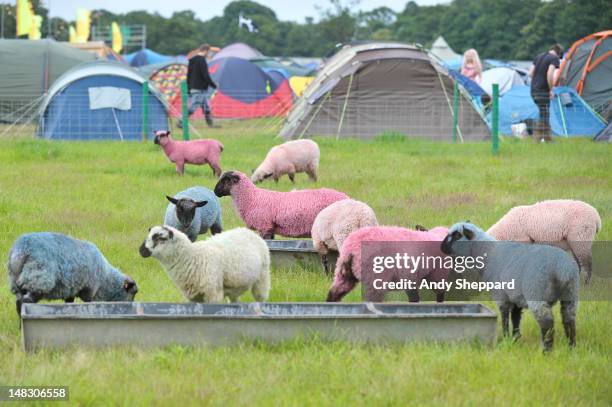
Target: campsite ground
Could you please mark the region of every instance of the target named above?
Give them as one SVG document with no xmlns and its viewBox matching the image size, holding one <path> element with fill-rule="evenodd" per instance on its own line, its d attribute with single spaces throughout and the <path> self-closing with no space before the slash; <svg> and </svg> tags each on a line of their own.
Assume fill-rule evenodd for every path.
<svg viewBox="0 0 612 407">
<path fill-rule="evenodd" d="M 4 277 L 0 282 L 0 384 L 23 385 L 69 385 L 71 403 L 80 405 L 245 404 L 301 405 L 390 404 L 486 404 L 608 405 L 612 402 L 611 369 L 612 329 L 609 302 L 582 302 L 578 316 L 578 347 L 569 352 L 562 335 L 558 308 L 555 312 L 557 330 L 555 350 L 548 356 L 541 355 L 537 327 L 530 314 L 524 318 L 523 337 L 516 344 L 503 339 L 491 348 L 476 344 L 420 344 L 377 346 L 356 346 L 305 339 L 272 347 L 261 343 L 211 349 L 182 347 L 148 350 L 133 347 L 96 350 L 76 348 L 65 351 L 23 353 L 14 300 Z M 322 152 L 319 182 L 311 184 L 304 175 L 297 176 L 297 187 L 332 186 L 372 205 L 381 223 L 412 226 L 416 223 L 432 226 L 468 219 L 483 226 L 491 225 L 512 206 L 545 199 L 570 197 L 587 201 L 599 209 L 604 226 L 597 240 L 612 240 L 612 147 L 583 140 L 561 140 L 549 146 L 509 140 L 502 143 L 500 156 L 492 157 L 488 143 L 454 145 L 387 136 L 374 141 L 318 139 Z M 150 143 L 49 142 L 24 138 L 1 140 L 0 157 L 0 257 L 3 263 L 14 239 L 23 232 L 48 230 L 64 232 L 96 243 L 112 263 L 134 277 L 140 286 L 139 301 L 185 301 L 156 260 L 140 258 L 137 250 L 149 227 L 161 222 L 166 203 L 164 196 L 196 184 L 212 188 L 215 183 L 209 168 L 188 166 L 184 177 L 179 178 L 158 147 Z M 271 301 L 323 301 L 331 281 L 319 269 L 273 269 Z M 235 130 L 228 126 L 213 133 L 225 144 L 222 160 L 223 169 L 252 170 L 278 138 Z M 222 199 L 225 228 L 242 225 L 228 198 Z M 285 177 L 274 189 L 287 190 L 294 188 Z M 359 289 L 346 300 L 359 301 Z"/>
</svg>

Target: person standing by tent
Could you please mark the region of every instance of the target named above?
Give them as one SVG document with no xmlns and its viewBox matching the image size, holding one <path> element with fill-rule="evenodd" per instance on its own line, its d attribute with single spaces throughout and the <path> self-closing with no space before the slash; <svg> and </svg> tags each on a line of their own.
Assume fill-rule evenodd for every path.
<svg viewBox="0 0 612 407">
<path fill-rule="evenodd" d="M 534 131 L 534 141 L 538 142 L 543 141 L 552 141 L 550 125 L 549 124 L 549 107 L 552 96 L 552 92 L 555 70 L 559 68 L 560 64 L 560 59 L 563 55 L 563 49 L 560 44 L 555 44 L 546 52 L 538 55 L 534 60 L 529 72 L 531 79 L 531 95 L 539 111 L 539 120 Z"/>
<path fill-rule="evenodd" d="M 475 49 L 470 49 L 464 52 L 462 65 L 461 70 L 461 74 L 465 76 L 475 82 L 479 84 L 481 83 L 482 75 L 482 67 L 478 53 Z"/>
<path fill-rule="evenodd" d="M 210 48 L 210 44 L 202 44 L 198 49 L 195 55 L 189 59 L 187 77 L 187 82 L 189 97 L 189 115 L 193 114 L 200 106 L 204 112 L 206 121 L 209 127 L 219 127 L 214 126 L 210 109 L 208 102 L 208 89 L 212 88 L 216 90 L 217 86 L 210 76 L 207 62 L 207 58 Z M 177 126 L 182 129 L 182 119 L 178 120 Z"/>
</svg>

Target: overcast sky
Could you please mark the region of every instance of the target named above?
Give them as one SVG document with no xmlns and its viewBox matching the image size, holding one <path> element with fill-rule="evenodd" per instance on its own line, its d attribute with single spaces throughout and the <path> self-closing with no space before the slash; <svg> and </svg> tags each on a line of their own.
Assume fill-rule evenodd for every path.
<svg viewBox="0 0 612 407">
<path fill-rule="evenodd" d="M 58 16 L 68 20 L 74 20 L 76 8 L 97 9 L 103 8 L 115 13 L 125 13 L 130 11 L 146 9 L 150 12 L 157 12 L 164 16 L 169 17 L 173 12 L 188 9 L 193 10 L 200 19 L 207 20 L 215 16 L 222 15 L 223 9 L 232 0 L 102 0 L 43 0 L 46 6 L 50 8 L 52 16 Z M 325 8 L 329 5 L 329 0 L 262 0 L 257 2 L 274 10 L 279 20 L 290 20 L 303 22 L 305 17 L 310 16 L 317 19 L 319 14 L 315 6 L 321 6 Z M 396 11 L 402 11 L 408 0 L 362 0 L 357 8 L 366 11 L 382 6 L 386 6 Z M 417 4 L 424 5 L 446 3 L 450 1 L 436 0 L 416 0 Z"/>
</svg>

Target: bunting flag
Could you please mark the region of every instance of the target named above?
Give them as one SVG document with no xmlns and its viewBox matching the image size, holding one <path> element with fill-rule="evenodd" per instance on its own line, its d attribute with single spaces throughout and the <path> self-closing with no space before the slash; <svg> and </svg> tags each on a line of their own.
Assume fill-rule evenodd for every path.
<svg viewBox="0 0 612 407">
<path fill-rule="evenodd" d="M 30 34 L 32 22 L 33 13 L 31 4 L 29 0 L 17 0 L 16 5 L 16 34 L 18 37 L 24 35 Z"/>
<path fill-rule="evenodd" d="M 74 26 L 70 24 L 69 29 L 69 42 L 71 43 L 75 43 L 77 42 L 76 31 Z"/>
<path fill-rule="evenodd" d="M 41 28 L 42 22 L 43 20 L 41 16 L 37 15 L 32 15 L 32 17 L 29 34 L 28 38 L 31 40 L 36 40 L 41 39 Z"/>
<path fill-rule="evenodd" d="M 76 42 L 83 43 L 88 41 L 90 33 L 91 14 L 91 10 L 81 9 L 77 9 L 76 32 Z"/>
<path fill-rule="evenodd" d="M 120 28 L 120 27 L 116 22 L 112 22 L 111 28 L 112 34 L 112 48 L 116 53 L 120 53 L 122 49 L 123 43 L 122 38 L 122 34 Z"/>
</svg>

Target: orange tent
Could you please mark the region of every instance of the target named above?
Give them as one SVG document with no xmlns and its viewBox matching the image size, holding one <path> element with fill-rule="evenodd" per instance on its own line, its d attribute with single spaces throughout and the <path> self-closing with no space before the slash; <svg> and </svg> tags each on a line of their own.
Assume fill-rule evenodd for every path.
<svg viewBox="0 0 612 407">
<path fill-rule="evenodd" d="M 609 116 L 612 102 L 612 30 L 607 30 L 589 35 L 575 42 L 567 53 L 560 67 L 560 73 L 557 84 L 561 86 L 571 86 L 597 111 L 601 114 Z"/>
</svg>

